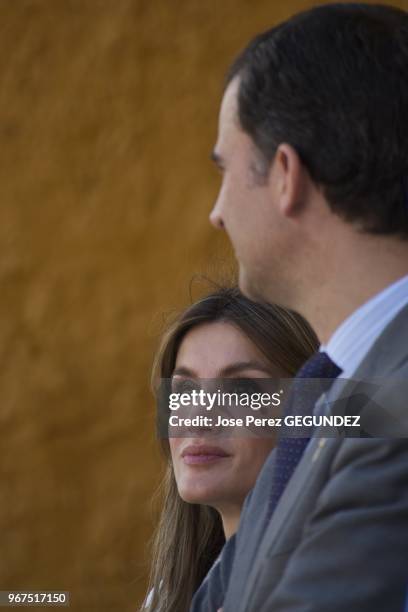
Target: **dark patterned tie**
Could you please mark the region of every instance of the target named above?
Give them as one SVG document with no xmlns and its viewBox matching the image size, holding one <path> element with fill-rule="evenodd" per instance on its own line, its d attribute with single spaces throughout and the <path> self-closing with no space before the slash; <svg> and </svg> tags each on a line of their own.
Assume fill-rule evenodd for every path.
<svg viewBox="0 0 408 612">
<path fill-rule="evenodd" d="M 318 352 L 307 361 L 298 372 L 292 384 L 291 392 L 283 416 L 294 415 L 306 416 L 312 414 L 316 402 L 322 393 L 327 390 L 342 371 L 324 352 Z M 269 507 L 269 516 L 272 515 L 281 496 L 296 467 L 299 462 L 310 439 L 309 437 L 281 437 L 277 443 L 276 459 L 272 479 L 272 494 Z M 314 385 L 302 384 L 301 379 L 329 379 L 324 386 L 318 384 Z"/>
</svg>

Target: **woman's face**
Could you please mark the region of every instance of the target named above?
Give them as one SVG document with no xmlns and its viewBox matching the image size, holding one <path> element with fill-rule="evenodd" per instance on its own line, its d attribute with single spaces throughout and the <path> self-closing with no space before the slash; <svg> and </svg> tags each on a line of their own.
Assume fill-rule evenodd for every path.
<svg viewBox="0 0 408 612">
<path fill-rule="evenodd" d="M 275 443 L 274 437 L 245 437 L 245 432 L 239 437 L 222 438 L 211 436 L 206 438 L 204 429 L 201 434 L 195 431 L 195 437 L 178 437 L 169 439 L 171 455 L 179 494 L 187 502 L 209 505 L 221 512 L 240 510 L 246 496 L 255 483 L 258 474 Z M 283 375 L 266 358 L 247 336 L 232 324 L 225 322 L 212 322 L 199 325 L 186 334 L 179 349 L 173 374 L 173 383 L 179 387 L 183 380 L 241 378 L 272 378 Z M 197 447 L 202 447 L 204 456 L 200 461 L 195 454 Z M 217 452 L 211 452 L 208 446 L 215 447 Z"/>
</svg>

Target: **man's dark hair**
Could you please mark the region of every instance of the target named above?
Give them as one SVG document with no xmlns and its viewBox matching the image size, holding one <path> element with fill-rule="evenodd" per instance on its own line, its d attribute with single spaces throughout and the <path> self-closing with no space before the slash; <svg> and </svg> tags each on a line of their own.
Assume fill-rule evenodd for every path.
<svg viewBox="0 0 408 612">
<path fill-rule="evenodd" d="M 347 221 L 354 222 L 364 231 L 381 234 L 395 234 L 408 239 L 408 13 L 390 6 L 355 4 L 328 4 L 299 14 L 255 38 L 234 62 L 227 76 L 227 85 L 236 76 L 240 77 L 238 96 L 238 116 L 241 127 L 251 138 L 269 167 L 280 143 L 286 142 L 294 147 L 315 183 L 320 185 L 331 209 Z"/>
</svg>

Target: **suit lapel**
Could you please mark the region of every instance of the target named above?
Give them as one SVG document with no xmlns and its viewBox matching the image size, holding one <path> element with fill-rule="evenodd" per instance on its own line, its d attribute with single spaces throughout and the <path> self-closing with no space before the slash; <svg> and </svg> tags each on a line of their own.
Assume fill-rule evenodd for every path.
<svg viewBox="0 0 408 612">
<path fill-rule="evenodd" d="M 265 534 L 260 545 L 248 576 L 245 590 L 240 609 L 246 611 L 260 568 L 260 564 L 267 553 L 271 553 L 284 533 L 288 515 L 295 506 L 297 500 L 305 487 L 309 485 L 315 472 L 330 461 L 331 456 L 335 453 L 341 441 L 342 437 L 328 438 L 321 438 L 321 432 L 317 430 L 311 440 L 302 458 L 294 472 L 278 504 L 270 521 L 269 525 L 265 526 Z M 361 380 L 387 375 L 392 372 L 407 355 L 408 337 L 408 305 L 402 310 L 387 327 L 374 344 L 355 373 L 352 379 L 336 379 L 328 395 L 323 394 L 316 404 L 316 413 L 323 409 L 326 402 L 330 405 L 337 401 L 351 396 Z"/>
</svg>

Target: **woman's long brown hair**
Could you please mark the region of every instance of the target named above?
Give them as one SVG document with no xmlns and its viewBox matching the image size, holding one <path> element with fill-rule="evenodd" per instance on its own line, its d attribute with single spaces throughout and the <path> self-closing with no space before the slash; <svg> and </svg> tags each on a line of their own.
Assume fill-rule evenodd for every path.
<svg viewBox="0 0 408 612">
<path fill-rule="evenodd" d="M 149 588 L 150 602 L 146 609 L 152 612 L 188 612 L 194 594 L 217 557 L 225 541 L 221 520 L 216 510 L 207 506 L 184 502 L 179 495 L 172 466 L 168 440 L 160 439 L 161 444 L 166 460 L 166 473 L 162 484 L 163 508 L 153 541 L 152 560 Z M 297 313 L 276 305 L 254 302 L 243 295 L 237 287 L 219 289 L 194 303 L 178 316 L 164 335 L 153 364 L 152 385 L 156 394 L 161 378 L 171 378 L 175 365 L 178 351 L 184 336 L 193 328 L 201 324 L 219 321 L 224 321 L 234 325 L 249 338 L 274 366 L 279 368 L 289 377 L 294 375 L 301 366 L 318 348 L 318 339 L 309 324 Z"/>
</svg>

